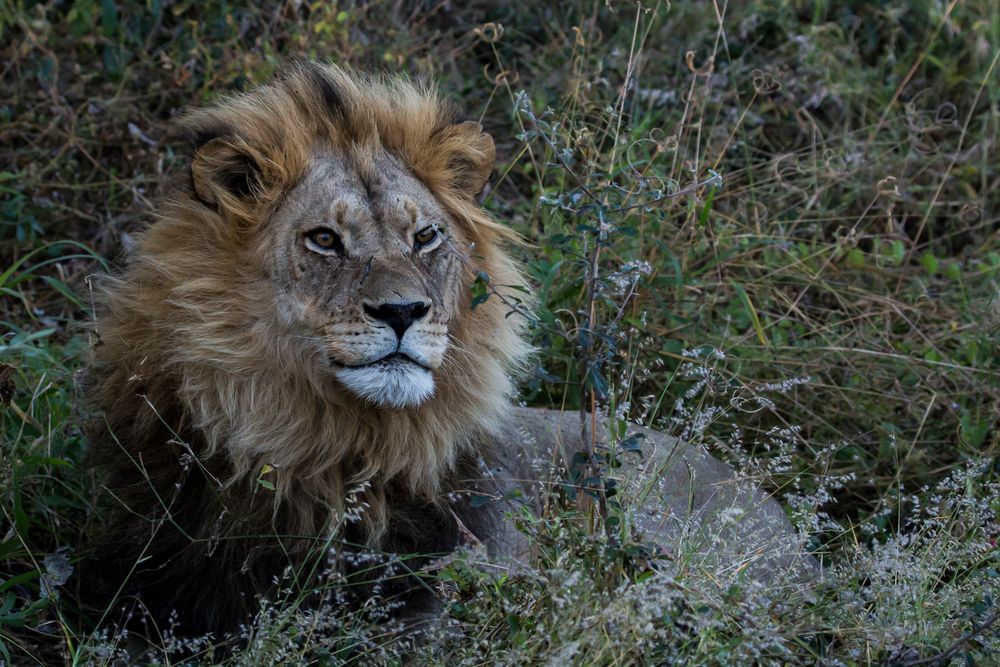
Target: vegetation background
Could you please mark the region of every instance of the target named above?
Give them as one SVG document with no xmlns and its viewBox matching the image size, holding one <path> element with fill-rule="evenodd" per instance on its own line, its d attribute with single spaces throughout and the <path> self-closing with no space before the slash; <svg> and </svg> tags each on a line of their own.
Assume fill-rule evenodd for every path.
<svg viewBox="0 0 1000 667">
<path fill-rule="evenodd" d="M 828 571 L 827 582 L 798 596 L 774 596 L 765 588 L 652 557 L 616 518 L 630 506 L 607 479 L 602 531 L 572 511 L 519 520 L 540 548 L 532 570 L 500 575 L 476 554 L 460 557 L 437 576 L 450 604 L 440 632 L 422 645 L 394 638 L 384 624 L 306 613 L 287 601 L 266 608 L 230 661 L 238 664 L 396 662 L 408 653 L 427 663 L 494 664 L 998 664 L 1000 413 L 1000 5 L 997 0 L 656 2 L 569 0 L 561 2 L 263 2 L 248 6 L 216 1 L 4 0 L 0 2 L 0 438 L 0 664 L 119 664 L 126 636 L 94 634 L 61 590 L 84 536 L 100 528 L 102 513 L 93 503 L 98 481 L 80 467 L 79 373 L 89 343 L 84 326 L 91 316 L 89 277 L 118 265 L 134 231 L 150 218 L 163 176 L 175 161 L 165 130 L 176 113 L 262 80 L 293 56 L 431 78 L 498 141 L 499 164 L 484 204 L 531 242 L 521 251 L 541 292 L 535 331 L 541 353 L 522 393 L 529 404 L 609 410 L 622 449 L 641 449 L 626 428 L 634 420 L 698 442 L 752 474 L 785 502 Z M 163 650 L 146 658 L 169 664 L 179 647 L 209 663 L 213 639 L 186 643 L 162 629 Z M 471 298 L 489 295 L 485 277 L 469 287 Z"/>
</svg>

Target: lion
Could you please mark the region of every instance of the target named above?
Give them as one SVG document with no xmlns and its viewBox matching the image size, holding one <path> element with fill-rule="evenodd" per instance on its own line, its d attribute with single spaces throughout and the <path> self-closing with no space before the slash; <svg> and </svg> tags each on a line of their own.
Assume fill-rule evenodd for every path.
<svg viewBox="0 0 1000 667">
<path fill-rule="evenodd" d="M 515 379 L 531 354 L 523 312 L 510 304 L 531 290 L 510 249 L 518 238 L 476 204 L 495 165 L 494 143 L 477 122 L 462 121 L 432 86 L 398 78 L 371 77 L 330 65 L 300 62 L 262 85 L 181 117 L 176 129 L 191 158 L 137 239 L 124 271 L 101 286 L 88 384 L 95 418 L 89 428 L 89 460 L 111 501 L 111 518 L 80 581 L 86 598 L 99 607 L 137 604 L 156 622 L 189 634 L 232 632 L 248 620 L 288 568 L 302 566 L 318 544 L 354 545 L 397 554 L 446 554 L 471 540 L 484 542 L 498 557 L 523 558 L 529 545 L 504 517 L 513 487 L 524 488 L 519 500 L 538 508 L 546 492 L 539 461 L 568 461 L 582 434 L 579 416 L 514 407 Z M 757 489 L 737 484 L 733 471 L 704 452 L 644 429 L 660 483 L 657 498 L 668 511 L 648 511 L 642 521 L 664 541 L 692 538 L 711 513 L 737 505 L 761 530 L 741 529 L 741 540 L 761 553 L 792 534 L 780 506 Z M 473 308 L 468 287 L 483 272 L 497 293 Z M 398 593 L 413 608 L 421 608 L 420 587 L 401 584 Z"/>
</svg>

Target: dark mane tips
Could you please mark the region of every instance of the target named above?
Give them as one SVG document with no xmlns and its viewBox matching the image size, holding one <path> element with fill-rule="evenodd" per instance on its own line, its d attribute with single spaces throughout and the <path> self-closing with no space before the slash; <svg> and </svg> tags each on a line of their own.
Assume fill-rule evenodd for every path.
<svg viewBox="0 0 1000 667">
<path fill-rule="evenodd" d="M 237 134 L 235 128 L 217 119 L 191 118 L 184 118 L 176 125 L 170 135 L 191 155 L 215 139 L 230 139 L 235 138 Z"/>
<path fill-rule="evenodd" d="M 345 96 L 339 85 L 331 78 L 321 65 L 307 60 L 300 60 L 295 67 L 304 77 L 313 88 L 326 110 L 334 120 L 342 120 L 345 114 L 346 102 Z"/>
</svg>

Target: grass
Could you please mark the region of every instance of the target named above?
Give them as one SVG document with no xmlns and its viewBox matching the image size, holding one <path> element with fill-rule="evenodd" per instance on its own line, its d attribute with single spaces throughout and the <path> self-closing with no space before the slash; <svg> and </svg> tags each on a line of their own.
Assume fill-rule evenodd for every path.
<svg viewBox="0 0 1000 667">
<path fill-rule="evenodd" d="M 433 77 L 496 137 L 501 161 L 485 206 L 532 241 L 524 256 L 541 294 L 535 336 L 542 353 L 522 392 L 530 404 L 606 410 L 622 420 L 618 436 L 626 443 L 631 419 L 703 444 L 773 489 L 810 537 L 830 576 L 821 589 L 784 597 L 750 584 L 719 586 L 712 574 L 657 561 L 626 530 L 631 491 L 604 498 L 604 531 L 568 510 L 518 519 L 539 552 L 525 572 L 501 574 L 480 553 L 461 554 L 437 576 L 449 610 L 427 643 L 412 646 L 376 622 L 346 618 L 333 606 L 322 619 L 293 605 L 264 609 L 237 661 L 396 662 L 409 650 L 428 663 L 907 664 L 991 664 L 997 653 L 1000 372 L 1000 161 L 1000 8 L 995 1 L 673 3 L 437 3 L 345 5 L 97 2 L 0 4 L 0 240 L 4 378 L 0 484 L 0 659 L 13 664 L 110 663 L 122 637 L 96 638 L 58 589 L 83 537 L 102 523 L 95 481 L 82 468 L 78 376 L 85 355 L 90 275 L 115 260 L 145 215 L 174 156 L 163 138 L 171 114 L 266 77 L 292 54 Z"/>
</svg>

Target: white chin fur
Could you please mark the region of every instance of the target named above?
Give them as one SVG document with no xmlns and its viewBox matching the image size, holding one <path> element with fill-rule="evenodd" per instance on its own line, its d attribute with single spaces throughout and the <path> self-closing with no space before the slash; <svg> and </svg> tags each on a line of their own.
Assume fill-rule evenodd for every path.
<svg viewBox="0 0 1000 667">
<path fill-rule="evenodd" d="M 381 407 L 407 408 L 418 405 L 431 396 L 434 391 L 434 378 L 430 371 L 413 363 L 401 361 L 391 363 L 374 365 L 357 368 L 341 368 L 336 371 L 336 377 L 348 389 L 359 396 Z"/>
</svg>

